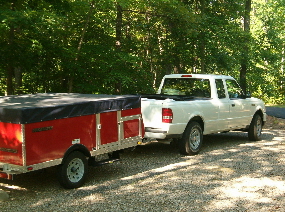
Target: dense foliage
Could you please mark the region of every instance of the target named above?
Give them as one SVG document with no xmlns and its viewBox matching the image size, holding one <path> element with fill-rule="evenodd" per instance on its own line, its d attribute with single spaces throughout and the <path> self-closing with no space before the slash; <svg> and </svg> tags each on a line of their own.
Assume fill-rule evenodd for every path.
<svg viewBox="0 0 285 212">
<path fill-rule="evenodd" d="M 81 0 L 0 0 L 0 94 L 12 94 L 46 92 L 106 93 L 110 94 L 153 93 L 163 75 L 173 73 L 210 73 L 231 75 L 239 79 L 243 88 L 252 91 L 253 95 L 261 98 L 270 103 L 282 103 L 285 95 L 284 84 L 284 18 L 285 0 L 235 0 Z"/>
</svg>

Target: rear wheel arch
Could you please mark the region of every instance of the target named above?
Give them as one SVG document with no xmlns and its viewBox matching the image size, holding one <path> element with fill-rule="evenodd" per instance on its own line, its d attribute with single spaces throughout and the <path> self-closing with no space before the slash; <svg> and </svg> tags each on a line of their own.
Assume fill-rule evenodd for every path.
<svg viewBox="0 0 285 212">
<path fill-rule="evenodd" d="M 69 154 L 75 151 L 81 152 L 83 154 L 87 157 L 89 157 L 87 158 L 91 157 L 91 155 L 88 149 L 84 145 L 80 144 L 76 144 L 68 148 L 63 157 L 62 164 L 66 158 L 67 158 Z"/>
<path fill-rule="evenodd" d="M 203 132 L 204 130 L 204 121 L 202 117 L 200 116 L 195 116 L 191 118 L 186 127 L 192 122 L 194 121 L 195 122 L 199 123 L 199 124 Z"/>
</svg>

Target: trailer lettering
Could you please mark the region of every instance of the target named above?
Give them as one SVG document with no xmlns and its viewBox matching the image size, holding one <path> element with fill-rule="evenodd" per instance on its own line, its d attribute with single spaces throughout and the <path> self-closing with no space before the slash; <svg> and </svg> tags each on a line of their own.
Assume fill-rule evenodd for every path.
<svg viewBox="0 0 285 212">
<path fill-rule="evenodd" d="M 49 127 L 35 128 L 31 131 L 33 132 L 38 132 L 52 130 L 53 128 L 53 126 L 47 126 Z"/>
<path fill-rule="evenodd" d="M 0 151 L 8 152 L 12 153 L 16 153 L 19 152 L 15 149 L 1 148 L 0 147 Z"/>
</svg>

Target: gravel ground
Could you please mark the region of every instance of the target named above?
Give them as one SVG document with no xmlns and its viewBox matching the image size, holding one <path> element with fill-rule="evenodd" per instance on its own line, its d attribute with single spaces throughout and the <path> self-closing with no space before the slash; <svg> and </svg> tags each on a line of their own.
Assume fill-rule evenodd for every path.
<svg viewBox="0 0 285 212">
<path fill-rule="evenodd" d="M 285 132 L 283 119 L 270 119 L 263 132 L 262 140 L 257 142 L 248 141 L 246 133 L 234 132 L 205 136 L 203 148 L 199 155 L 186 157 L 178 154 L 175 146 L 155 143 L 137 147 L 134 151 L 129 150 L 122 154 L 122 162 L 89 169 L 88 178 L 84 186 L 78 189 L 66 190 L 60 187 L 55 177 L 56 167 L 45 170 L 19 175 L 12 181 L 0 179 L 0 190 L 7 192 L 10 197 L 8 201 L 0 202 L 1 212 L 8 211 L 110 211 L 249 211 L 284 211 L 285 205 Z"/>
</svg>

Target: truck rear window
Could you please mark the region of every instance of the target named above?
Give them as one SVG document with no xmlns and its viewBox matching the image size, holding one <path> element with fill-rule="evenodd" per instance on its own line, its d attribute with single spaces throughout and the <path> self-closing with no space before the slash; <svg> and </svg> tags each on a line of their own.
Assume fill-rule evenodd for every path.
<svg viewBox="0 0 285 212">
<path fill-rule="evenodd" d="M 197 97 L 201 97 L 210 98 L 211 94 L 210 83 L 208 79 L 192 78 L 165 78 L 163 88 L 162 86 L 161 94 L 172 95 L 181 95 Z"/>
</svg>

